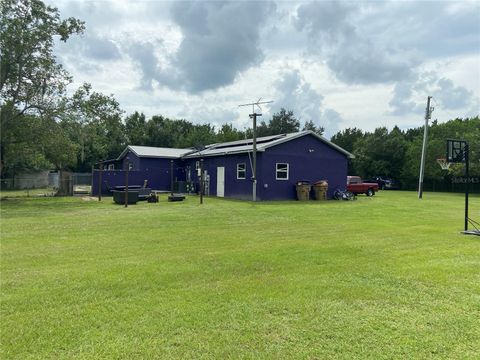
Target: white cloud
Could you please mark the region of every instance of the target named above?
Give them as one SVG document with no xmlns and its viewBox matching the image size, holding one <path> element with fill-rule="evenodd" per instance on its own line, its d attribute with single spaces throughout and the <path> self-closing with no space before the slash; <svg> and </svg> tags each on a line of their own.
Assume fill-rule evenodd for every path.
<svg viewBox="0 0 480 360">
<path fill-rule="evenodd" d="M 139 55 L 135 51 L 130 54 L 141 66 L 144 71 L 143 83 L 155 80 L 161 85 L 178 90 L 185 90 L 191 93 L 201 92 L 207 90 L 214 90 L 233 83 L 237 75 L 252 66 L 258 65 L 264 58 L 263 52 L 259 45 L 262 18 L 274 9 L 271 3 L 265 2 L 177 2 L 172 8 L 172 19 L 180 27 L 183 37 L 177 52 L 171 55 L 166 66 L 156 67 L 151 64 L 156 61 L 152 45 L 147 42 L 142 44 Z"/>
<path fill-rule="evenodd" d="M 57 54 L 77 84 L 91 82 L 95 90 L 115 95 L 126 112 L 143 111 L 149 116 L 156 114 L 196 121 L 209 121 L 213 124 L 231 123 L 240 128 L 249 126 L 248 110 L 236 108 L 239 103 L 254 101 L 260 97 L 275 100 L 271 107 L 264 106 L 264 121 L 281 107 L 290 108 L 304 121 L 312 119 L 331 133 L 348 126 L 371 130 L 377 126 L 417 126 L 417 119 L 422 119 L 426 96 L 433 95 L 439 121 L 478 114 L 480 91 L 480 2 L 339 2 L 335 1 L 305 2 L 225 2 L 89 1 L 51 0 L 52 5 L 60 7 L 61 18 L 72 16 L 85 20 L 87 29 L 85 36 L 72 38 L 57 47 Z"/>
<path fill-rule="evenodd" d="M 338 112 L 332 109 L 325 108 L 323 104 L 324 98 L 318 91 L 314 89 L 310 83 L 306 81 L 304 77 L 298 69 L 293 69 L 282 71 L 275 83 L 275 88 L 277 89 L 276 100 L 271 108 L 271 112 L 277 112 L 282 108 L 288 110 L 292 110 L 296 117 L 303 124 L 307 121 L 313 121 L 317 126 L 321 126 L 325 128 L 325 134 L 329 137 L 340 129 L 343 120 Z"/>
</svg>

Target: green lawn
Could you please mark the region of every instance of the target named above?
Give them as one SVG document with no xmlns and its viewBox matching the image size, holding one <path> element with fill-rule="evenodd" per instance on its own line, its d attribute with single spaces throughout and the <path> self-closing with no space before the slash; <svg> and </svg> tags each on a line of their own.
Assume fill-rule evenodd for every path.
<svg viewBox="0 0 480 360">
<path fill-rule="evenodd" d="M 11 190 L 3 190 L 5 189 L 0 190 L 0 199 L 8 198 L 29 197 L 41 197 L 52 196 L 55 194 L 56 190 L 52 188 L 41 188 L 37 189 L 33 189 Z"/>
<path fill-rule="evenodd" d="M 8 199 L 1 202 L 1 359 L 34 359 L 82 358 L 143 359 L 165 358 L 320 359 L 338 358 L 405 359 L 419 358 L 480 359 L 480 237 L 459 235 L 463 225 L 463 195 L 424 193 L 424 200 L 417 200 L 415 192 L 382 192 L 372 198 L 361 196 L 354 202 L 279 202 L 253 203 L 207 198 L 202 206 L 194 196 L 181 203 L 167 203 L 163 197 L 158 204 L 141 203 L 127 208 L 113 205 L 108 197 L 102 203 L 74 198 L 36 198 Z M 471 200 L 471 213 L 480 219 L 480 200 L 478 195 Z"/>
</svg>

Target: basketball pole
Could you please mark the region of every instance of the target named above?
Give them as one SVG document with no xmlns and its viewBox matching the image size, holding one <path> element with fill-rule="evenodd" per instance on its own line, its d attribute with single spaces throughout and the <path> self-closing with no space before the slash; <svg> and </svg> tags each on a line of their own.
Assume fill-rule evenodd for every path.
<svg viewBox="0 0 480 360">
<path fill-rule="evenodd" d="M 465 169 L 466 182 L 465 187 L 465 211 L 464 228 L 464 232 L 468 231 L 468 222 L 469 216 L 468 218 L 469 198 L 469 184 L 470 180 L 469 175 L 469 146 L 467 142 L 464 149 Z"/>
<path fill-rule="evenodd" d="M 430 107 L 431 96 L 427 96 L 427 104 L 425 114 L 425 122 L 423 142 L 422 149 L 422 154 L 421 161 L 419 178 L 418 193 L 418 198 L 422 200 L 423 192 L 423 183 L 425 167 L 425 162 L 427 146 L 428 124 L 428 120 L 430 119 L 433 108 Z"/>
<path fill-rule="evenodd" d="M 480 231 L 475 224 L 480 225 L 474 221 L 469 218 L 469 191 L 471 179 L 470 180 L 469 165 L 469 145 L 467 141 L 463 140 L 447 139 L 447 155 L 446 160 L 452 163 L 464 163 L 465 165 L 464 171 L 465 189 L 465 199 L 464 222 L 464 231 L 461 232 L 468 235 L 468 234 L 480 236 Z M 468 231 L 468 224 L 471 223 L 476 230 Z"/>
</svg>

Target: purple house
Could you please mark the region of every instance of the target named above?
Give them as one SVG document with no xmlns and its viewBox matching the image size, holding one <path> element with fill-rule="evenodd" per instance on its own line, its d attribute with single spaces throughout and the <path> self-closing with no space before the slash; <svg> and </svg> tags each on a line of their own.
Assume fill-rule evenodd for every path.
<svg viewBox="0 0 480 360">
<path fill-rule="evenodd" d="M 205 178 L 205 194 L 221 197 L 252 200 L 252 157 L 253 143 L 252 139 L 236 141 L 208 145 L 202 150 L 161 148 L 138 146 L 128 146 L 117 159 L 124 171 L 128 167 L 131 178 L 130 183 L 148 180 L 150 187 L 160 190 L 169 190 L 173 179 L 179 191 L 185 190 L 185 184 L 198 190 L 200 179 L 200 162 L 202 158 Z M 347 175 L 347 161 L 354 156 L 325 138 L 310 131 L 301 132 L 257 138 L 257 182 L 256 191 L 258 200 L 279 200 L 296 199 L 295 185 L 299 181 L 315 182 L 319 180 L 327 180 L 329 184 L 328 196 L 331 196 L 336 187 L 345 188 Z M 104 178 L 115 184 L 111 179 L 118 175 L 118 171 L 103 172 Z M 98 188 L 95 184 L 99 176 L 94 172 L 93 193 L 98 192 Z M 122 174 L 116 177 L 121 182 Z"/>
</svg>

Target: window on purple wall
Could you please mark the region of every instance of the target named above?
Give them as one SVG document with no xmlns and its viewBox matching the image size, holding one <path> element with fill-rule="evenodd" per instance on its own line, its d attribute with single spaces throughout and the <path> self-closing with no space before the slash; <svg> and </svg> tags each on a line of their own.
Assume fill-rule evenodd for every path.
<svg viewBox="0 0 480 360">
<path fill-rule="evenodd" d="M 129 171 L 133 169 L 133 163 L 129 162 L 128 165 L 128 169 Z"/>
<path fill-rule="evenodd" d="M 289 178 L 289 164 L 287 163 L 276 163 L 276 180 L 288 180 Z"/>
<path fill-rule="evenodd" d="M 238 163 L 237 166 L 237 179 L 246 179 L 246 164 L 244 163 Z"/>
</svg>

